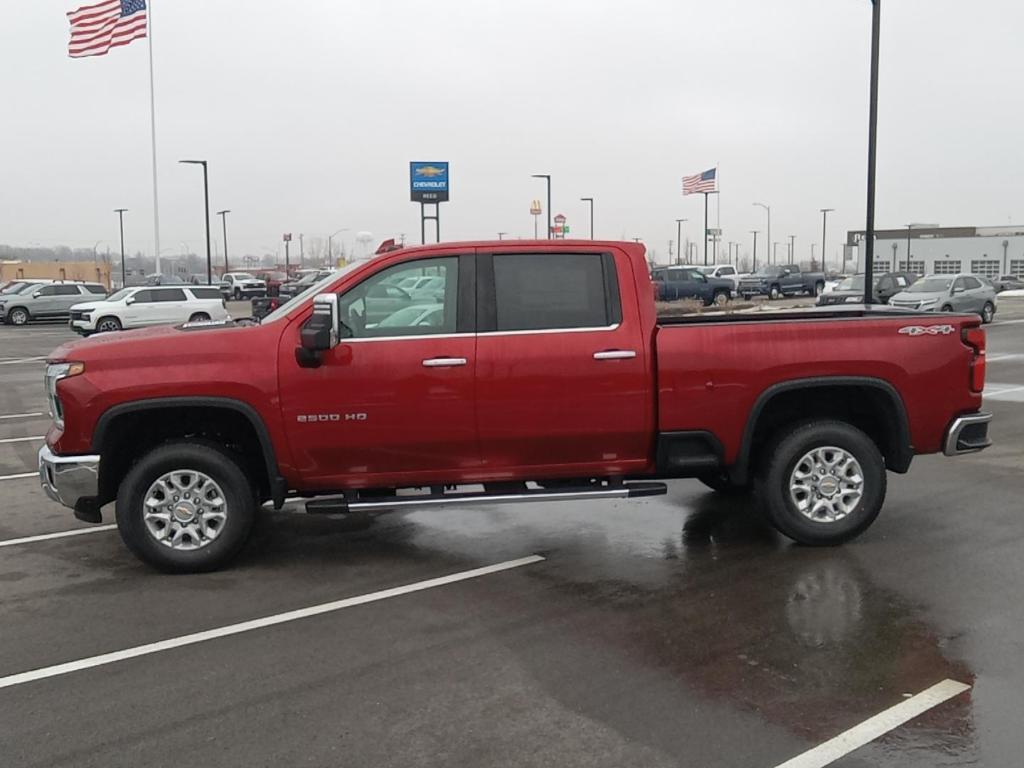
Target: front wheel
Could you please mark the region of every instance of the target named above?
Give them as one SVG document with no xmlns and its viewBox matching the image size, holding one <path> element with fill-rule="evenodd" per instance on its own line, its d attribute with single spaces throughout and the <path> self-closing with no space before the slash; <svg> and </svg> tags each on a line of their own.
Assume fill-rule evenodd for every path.
<svg viewBox="0 0 1024 768">
<path fill-rule="evenodd" d="M 114 317 L 104 317 L 99 320 L 96 325 L 96 332 L 100 333 L 107 332 L 114 332 L 122 330 L 122 325 L 118 318 Z"/>
<path fill-rule="evenodd" d="M 719 307 L 725 306 L 729 300 L 729 293 L 722 291 L 720 291 L 715 293 L 712 300 L 712 304 Z"/>
<path fill-rule="evenodd" d="M 22 326 L 28 323 L 29 319 L 29 315 L 26 309 L 19 307 L 10 311 L 8 315 L 8 322 L 13 325 L 18 326 Z"/>
<path fill-rule="evenodd" d="M 822 420 L 804 423 L 783 434 L 767 446 L 755 483 L 755 493 L 771 523 L 781 532 L 801 544 L 819 546 L 839 544 L 855 537 L 868 528 L 879 514 L 886 494 L 886 471 L 883 457 L 875 444 L 864 432 L 845 422 Z"/>
<path fill-rule="evenodd" d="M 258 501 L 238 461 L 224 450 L 206 443 L 182 441 L 165 444 L 152 450 L 133 466 L 121 483 L 116 503 L 116 519 L 120 535 L 130 550 L 143 561 L 163 571 L 181 573 L 191 573 L 215 570 L 228 563 L 247 541 L 256 516 Z"/>
<path fill-rule="evenodd" d="M 776 285 L 770 287 L 769 296 L 770 300 L 777 300 L 782 298 L 782 293 L 780 287 Z"/>
<path fill-rule="evenodd" d="M 241 290 L 235 287 L 234 292 L 234 297 L 235 301 L 237 301 L 241 300 L 242 296 Z"/>
<path fill-rule="evenodd" d="M 822 295 L 824 291 L 824 283 L 819 282 L 814 285 L 813 295 L 817 297 Z"/>
<path fill-rule="evenodd" d="M 986 302 L 982 309 L 981 316 L 982 321 L 985 325 L 990 323 L 994 320 L 995 308 L 991 302 Z"/>
<path fill-rule="evenodd" d="M 941 309 L 942 312 L 952 312 L 954 308 L 950 305 L 943 305 Z"/>
</svg>

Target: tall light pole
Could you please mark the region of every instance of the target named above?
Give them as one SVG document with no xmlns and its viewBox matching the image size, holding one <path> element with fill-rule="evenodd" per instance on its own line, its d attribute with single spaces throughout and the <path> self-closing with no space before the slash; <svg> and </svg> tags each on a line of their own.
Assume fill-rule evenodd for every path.
<svg viewBox="0 0 1024 768">
<path fill-rule="evenodd" d="M 593 240 L 594 238 L 594 198 L 590 197 L 583 197 L 579 200 L 589 203 L 590 223 L 590 239 Z"/>
<path fill-rule="evenodd" d="M 774 242 L 772 245 L 772 249 L 771 251 L 773 262 L 777 264 L 778 262 L 777 254 L 777 250 L 778 242 Z"/>
<path fill-rule="evenodd" d="M 875 196 L 878 84 L 880 24 L 880 8 L 881 0 L 872 0 L 872 33 L 869 102 L 868 167 L 867 190 L 865 277 L 864 283 L 865 287 L 864 301 L 865 305 L 873 304 L 873 281 Z"/>
<path fill-rule="evenodd" d="M 756 202 L 752 205 L 764 208 L 767 214 L 767 238 L 766 242 L 770 244 L 771 243 L 770 216 L 770 208 L 767 204 Z M 769 257 L 768 261 L 771 262 L 771 254 L 769 250 Z"/>
<path fill-rule="evenodd" d="M 212 285 L 212 261 L 211 250 L 210 227 L 209 195 L 208 190 L 208 165 L 206 160 L 181 160 L 180 163 L 185 164 L 190 164 L 201 165 L 203 170 L 205 215 L 206 251 L 207 259 L 208 285 Z"/>
<path fill-rule="evenodd" d="M 551 220 L 552 216 L 551 207 L 551 176 L 548 174 L 533 174 L 532 177 L 545 179 L 546 183 L 547 197 L 547 239 L 551 239 L 552 235 Z"/>
<path fill-rule="evenodd" d="M 681 255 L 682 253 L 683 243 L 681 237 L 681 224 L 689 220 L 686 218 L 676 218 L 677 228 L 677 263 L 682 263 Z M 689 261 L 689 253 L 687 253 L 687 261 Z"/>
<path fill-rule="evenodd" d="M 796 263 L 795 246 L 795 235 L 788 235 L 790 241 L 789 246 L 789 263 L 792 264 Z"/>
<path fill-rule="evenodd" d="M 822 268 L 821 272 L 826 272 L 825 264 L 826 252 L 826 236 L 827 214 L 835 209 L 827 208 L 820 209 L 823 216 L 822 233 L 822 248 L 821 252 L 822 256 L 821 264 Z"/>
<path fill-rule="evenodd" d="M 334 237 L 342 232 L 350 231 L 348 228 L 341 228 L 329 235 L 328 242 L 328 261 L 332 267 L 334 263 L 333 259 L 332 246 L 332 241 Z"/>
<path fill-rule="evenodd" d="M 751 234 L 753 234 L 753 245 L 752 258 L 753 262 L 751 271 L 756 273 L 757 265 L 757 235 L 759 234 L 759 230 L 750 230 Z"/>
<path fill-rule="evenodd" d="M 120 208 L 113 211 L 119 215 L 120 238 L 121 256 L 122 288 L 126 287 L 126 277 L 125 256 L 124 237 L 123 214 L 128 211 L 128 209 Z"/>
<path fill-rule="evenodd" d="M 226 215 L 232 211 L 229 210 L 217 211 L 217 215 L 221 216 L 222 220 L 224 251 L 224 263 L 225 273 L 230 272 L 229 264 L 228 247 L 228 243 L 226 225 Z"/>
<path fill-rule="evenodd" d="M 499 241 L 503 240 L 505 235 L 508 233 L 506 232 L 497 232 Z"/>
</svg>

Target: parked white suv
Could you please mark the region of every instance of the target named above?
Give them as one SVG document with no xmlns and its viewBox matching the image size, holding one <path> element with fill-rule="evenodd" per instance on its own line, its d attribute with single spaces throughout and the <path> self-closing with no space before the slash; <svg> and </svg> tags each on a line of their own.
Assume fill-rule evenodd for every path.
<svg viewBox="0 0 1024 768">
<path fill-rule="evenodd" d="M 106 300 L 76 304 L 70 308 L 70 325 L 73 330 L 82 335 L 165 324 L 230 319 L 218 287 L 182 286 L 148 286 L 123 289 L 109 296 Z"/>
<path fill-rule="evenodd" d="M 266 295 L 267 287 L 265 281 L 259 279 L 248 273 L 240 272 L 228 272 L 221 277 L 220 292 L 226 298 L 231 298 L 238 300 Z"/>
<path fill-rule="evenodd" d="M 710 277 L 727 280 L 732 282 L 734 293 L 738 287 L 739 279 L 739 275 L 738 271 L 733 265 L 725 264 L 698 267 L 699 271 L 703 273 L 706 277 Z"/>
</svg>

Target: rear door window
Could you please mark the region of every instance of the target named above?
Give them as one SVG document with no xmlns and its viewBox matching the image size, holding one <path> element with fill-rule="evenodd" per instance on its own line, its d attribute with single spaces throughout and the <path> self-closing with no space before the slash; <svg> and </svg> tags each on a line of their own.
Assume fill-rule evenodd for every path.
<svg viewBox="0 0 1024 768">
<path fill-rule="evenodd" d="M 621 315 L 617 285 L 614 276 L 614 264 L 610 255 L 586 254 L 541 253 L 537 254 L 494 254 L 493 262 L 496 331 L 517 331 L 572 328 L 603 328 L 618 322 Z"/>
<path fill-rule="evenodd" d="M 221 299 L 221 293 L 218 288 L 208 287 L 205 288 L 197 287 L 190 290 L 197 299 Z"/>
</svg>

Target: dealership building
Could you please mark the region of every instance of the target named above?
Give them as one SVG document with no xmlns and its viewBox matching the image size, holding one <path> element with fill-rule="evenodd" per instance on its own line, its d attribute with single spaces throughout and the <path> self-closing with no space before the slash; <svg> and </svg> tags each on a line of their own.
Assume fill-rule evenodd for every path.
<svg viewBox="0 0 1024 768">
<path fill-rule="evenodd" d="M 919 274 L 943 274 L 970 273 L 992 278 L 1004 275 L 1024 276 L 1024 226 L 986 227 L 934 227 L 913 225 L 899 229 L 875 230 L 874 269 L 876 274 L 888 271 L 907 271 Z M 863 271 L 864 247 L 864 230 L 848 232 L 845 251 L 848 261 L 857 263 L 857 272 Z"/>
</svg>

